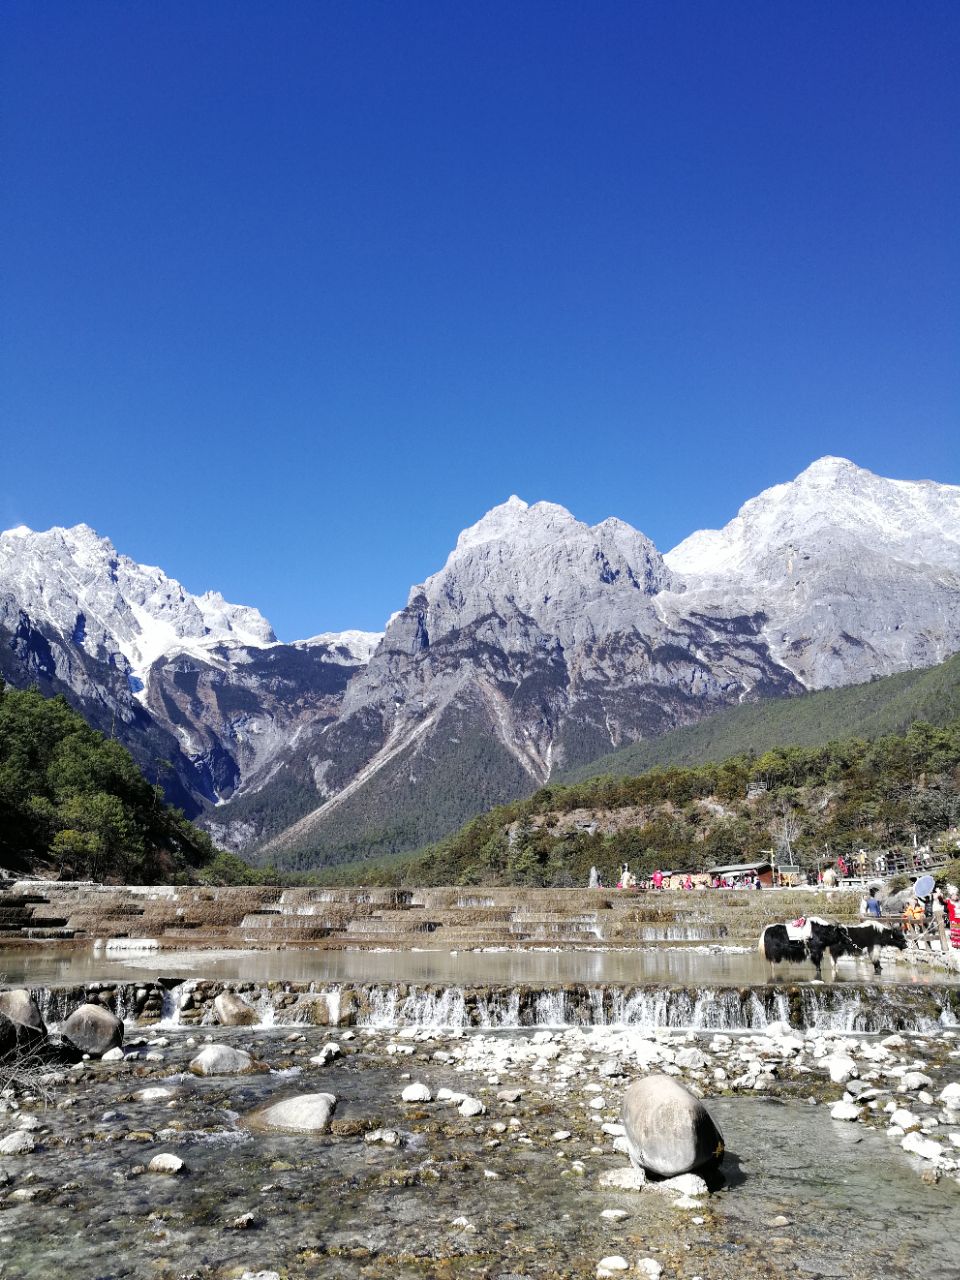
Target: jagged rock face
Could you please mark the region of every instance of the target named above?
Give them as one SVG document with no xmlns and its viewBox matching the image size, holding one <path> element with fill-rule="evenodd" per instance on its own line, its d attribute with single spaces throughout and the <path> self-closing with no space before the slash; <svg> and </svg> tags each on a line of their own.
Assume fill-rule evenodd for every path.
<svg viewBox="0 0 960 1280">
<path fill-rule="evenodd" d="M 380 830 L 388 819 L 410 824 L 409 844 L 423 843 L 476 811 L 477 782 L 464 777 L 465 806 L 437 791 L 438 755 L 471 753 L 477 740 L 486 742 L 484 789 L 488 803 L 502 802 L 548 779 L 555 768 L 581 763 L 616 745 L 682 725 L 738 699 L 790 692 L 800 687 L 791 673 L 772 660 L 760 633 L 763 617 L 683 612 L 684 587 L 647 538 L 615 519 L 590 528 L 553 504 L 528 505 L 513 497 L 463 533 L 443 569 L 412 590 L 406 608 L 391 620 L 381 644 L 347 689 L 339 721 L 304 745 L 323 805 L 265 847 L 268 855 L 345 848 L 358 823 Z M 443 812 L 433 827 L 423 821 L 423 811 Z M 419 807 L 410 789 L 419 785 Z"/>
<path fill-rule="evenodd" d="M 821 458 L 792 482 L 772 487 L 747 503 L 723 530 L 695 532 L 665 557 L 671 569 L 686 582 L 689 595 L 724 610 L 737 603 L 747 611 L 762 610 L 768 617 L 761 633 L 774 657 L 810 688 L 845 684 L 942 661 L 960 647 L 960 487 L 885 479 L 840 458 Z"/>
</svg>

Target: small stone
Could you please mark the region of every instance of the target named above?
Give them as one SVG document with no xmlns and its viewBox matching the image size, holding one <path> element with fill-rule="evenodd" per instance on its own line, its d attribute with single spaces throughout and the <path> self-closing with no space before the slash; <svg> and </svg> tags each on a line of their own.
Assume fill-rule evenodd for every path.
<svg viewBox="0 0 960 1280">
<path fill-rule="evenodd" d="M 0 1155 L 12 1155 L 16 1156 L 28 1154 L 34 1151 L 36 1147 L 36 1141 L 30 1132 L 21 1129 L 0 1140 Z"/>
<path fill-rule="evenodd" d="M 364 1142 L 370 1144 L 376 1144 L 378 1143 L 389 1146 L 400 1146 L 402 1141 L 401 1135 L 396 1129 L 387 1129 L 380 1128 L 367 1132 L 364 1136 Z"/>
<path fill-rule="evenodd" d="M 855 1103 L 841 1100 L 833 1105 L 830 1113 L 832 1119 L 843 1121 L 855 1121 L 860 1118 L 861 1110 Z"/>
<path fill-rule="evenodd" d="M 428 1086 L 421 1082 L 414 1082 L 404 1088 L 401 1095 L 402 1101 L 409 1103 L 419 1103 L 432 1101 L 432 1093 Z"/>
<path fill-rule="evenodd" d="M 249 1121 L 256 1127 L 275 1131 L 295 1133 L 324 1133 L 329 1130 L 332 1115 L 337 1103 L 336 1095 L 323 1092 L 287 1098 L 254 1112 Z"/>
<path fill-rule="evenodd" d="M 649 1257 L 638 1259 L 636 1269 L 640 1275 L 647 1277 L 647 1280 L 660 1280 L 663 1270 L 663 1266 L 655 1259 Z"/>
<path fill-rule="evenodd" d="M 629 1265 L 626 1259 L 618 1255 L 612 1255 L 599 1260 L 596 1269 L 596 1275 L 599 1280 L 620 1274 L 628 1270 Z"/>
<path fill-rule="evenodd" d="M 151 1159 L 147 1167 L 148 1171 L 168 1175 L 176 1175 L 184 1172 L 186 1167 L 184 1161 L 171 1153 L 161 1153 Z"/>
<path fill-rule="evenodd" d="M 647 1182 L 645 1173 L 642 1169 L 631 1167 L 605 1171 L 600 1175 L 599 1184 L 602 1188 L 629 1191 L 639 1191 L 643 1189 Z"/>
<path fill-rule="evenodd" d="M 214 1000 L 214 1008 L 218 1021 L 225 1026 L 247 1026 L 256 1024 L 259 1020 L 258 1014 L 248 1003 L 235 993 L 227 991 L 220 994 Z"/>
<path fill-rule="evenodd" d="M 905 1132 L 920 1125 L 920 1120 L 918 1116 L 906 1109 L 900 1108 L 895 1110 L 890 1117 L 890 1125 L 898 1127 Z"/>
<path fill-rule="evenodd" d="M 118 1046 L 106 1051 L 102 1056 L 101 1061 L 108 1063 L 119 1061 L 123 1061 L 125 1056 L 123 1050 Z"/>
<path fill-rule="evenodd" d="M 606 1209 L 601 1211 L 600 1217 L 608 1221 L 615 1222 L 621 1221 L 629 1216 L 625 1210 L 619 1209 Z"/>
<path fill-rule="evenodd" d="M 940 1144 L 930 1139 L 926 1139 L 916 1132 L 909 1132 L 901 1139 L 901 1148 L 926 1160 L 937 1161 L 943 1154 L 943 1149 Z"/>
<path fill-rule="evenodd" d="M 232 1230 L 249 1230 L 255 1227 L 256 1223 L 255 1215 L 251 1212 L 246 1212 L 233 1220 L 230 1225 Z"/>
<path fill-rule="evenodd" d="M 648 1183 L 650 1189 L 663 1194 L 678 1194 L 683 1197 L 698 1197 L 708 1194 L 708 1187 L 704 1179 L 697 1174 L 687 1173 L 678 1176 Z"/>
<path fill-rule="evenodd" d="M 523 1096 L 523 1090 L 518 1088 L 501 1089 L 497 1094 L 497 1100 L 506 1103 L 515 1103 Z"/>
<path fill-rule="evenodd" d="M 195 1075 L 206 1076 L 240 1074 L 248 1074 L 259 1069 L 250 1054 L 224 1045 L 209 1044 L 189 1063 L 189 1071 Z"/>
<path fill-rule="evenodd" d="M 905 1074 L 902 1079 L 902 1088 L 908 1091 L 915 1091 L 933 1086 L 934 1082 L 931 1077 L 918 1071 L 912 1071 Z"/>
</svg>

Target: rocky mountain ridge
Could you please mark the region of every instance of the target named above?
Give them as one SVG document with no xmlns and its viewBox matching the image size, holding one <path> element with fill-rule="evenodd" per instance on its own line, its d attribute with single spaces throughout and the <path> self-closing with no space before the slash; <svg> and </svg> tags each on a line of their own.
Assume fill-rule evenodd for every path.
<svg viewBox="0 0 960 1280">
<path fill-rule="evenodd" d="M 933 664 L 960 648 L 960 487 L 884 479 L 841 459 L 827 458 L 749 501 L 723 530 L 696 532 L 664 557 L 644 534 L 613 518 L 589 527 L 555 504 L 510 498 L 462 533 L 443 567 L 414 588 L 382 636 L 347 631 L 282 646 L 258 611 L 190 593 L 160 571 L 133 565 L 89 529 L 0 535 L 0 667 L 15 684 L 38 676 L 121 725 L 124 737 L 146 736 L 145 754 L 168 746 L 176 780 L 197 805 L 217 805 L 207 818 L 216 837 L 232 847 L 305 864 L 363 852 L 415 847 L 477 812 L 621 745 L 691 723 L 724 706 Z"/>
</svg>

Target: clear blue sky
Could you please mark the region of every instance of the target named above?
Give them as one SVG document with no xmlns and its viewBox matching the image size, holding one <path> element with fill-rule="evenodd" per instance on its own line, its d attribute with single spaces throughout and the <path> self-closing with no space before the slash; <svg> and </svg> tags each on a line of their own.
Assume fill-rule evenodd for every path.
<svg viewBox="0 0 960 1280">
<path fill-rule="evenodd" d="M 694 528 L 725 523 L 745 498 L 832 452 L 886 475 L 960 483 L 960 6 L 954 1 L 544 3 L 364 2 L 6 2 L 0 22 L 0 309 L 0 526 L 90 523 L 136 559 L 160 564 L 190 587 L 259 606 L 285 639 L 348 626 L 376 628 L 445 557 L 459 529 L 511 494 L 560 502 L 591 523 L 615 513 L 668 549 Z"/>
</svg>

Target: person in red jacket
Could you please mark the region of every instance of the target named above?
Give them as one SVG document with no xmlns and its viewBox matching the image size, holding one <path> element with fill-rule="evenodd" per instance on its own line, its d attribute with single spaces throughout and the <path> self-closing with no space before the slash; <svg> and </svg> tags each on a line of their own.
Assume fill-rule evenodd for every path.
<svg viewBox="0 0 960 1280">
<path fill-rule="evenodd" d="M 953 948 L 960 949 L 960 895 L 955 887 L 950 893 L 945 904 L 949 920 L 950 940 Z"/>
</svg>

